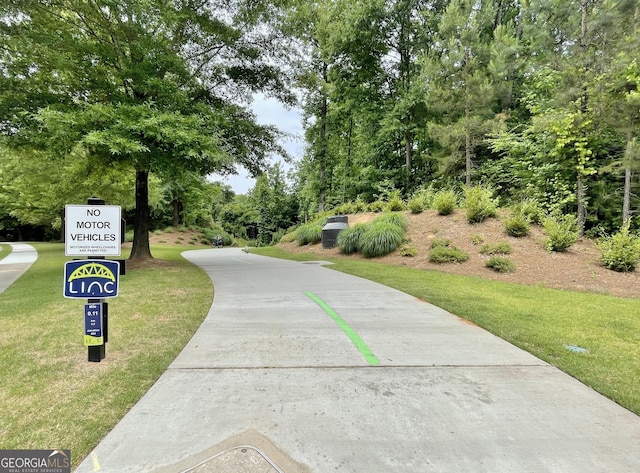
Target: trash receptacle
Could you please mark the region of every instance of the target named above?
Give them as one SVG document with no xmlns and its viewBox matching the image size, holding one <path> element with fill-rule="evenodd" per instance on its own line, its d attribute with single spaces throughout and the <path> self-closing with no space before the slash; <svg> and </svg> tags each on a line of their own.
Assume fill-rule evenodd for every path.
<svg viewBox="0 0 640 473">
<path fill-rule="evenodd" d="M 323 228 L 321 239 L 323 248 L 334 248 L 337 243 L 338 234 L 343 230 L 348 227 L 348 216 L 343 215 L 328 217 L 327 222 Z"/>
</svg>

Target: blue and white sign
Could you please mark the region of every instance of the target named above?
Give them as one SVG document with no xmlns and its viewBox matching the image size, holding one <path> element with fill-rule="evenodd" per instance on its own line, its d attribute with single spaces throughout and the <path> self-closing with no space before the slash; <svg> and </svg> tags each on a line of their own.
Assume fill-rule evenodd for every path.
<svg viewBox="0 0 640 473">
<path fill-rule="evenodd" d="M 84 312 L 85 318 L 85 323 L 84 346 L 99 346 L 104 344 L 102 307 L 102 303 L 95 303 L 91 304 L 85 304 L 85 308 Z"/>
<path fill-rule="evenodd" d="M 119 283 L 119 262 L 107 260 L 81 260 L 79 261 L 70 261 L 65 263 L 63 295 L 67 298 L 99 299 L 115 297 L 118 295 Z"/>
</svg>

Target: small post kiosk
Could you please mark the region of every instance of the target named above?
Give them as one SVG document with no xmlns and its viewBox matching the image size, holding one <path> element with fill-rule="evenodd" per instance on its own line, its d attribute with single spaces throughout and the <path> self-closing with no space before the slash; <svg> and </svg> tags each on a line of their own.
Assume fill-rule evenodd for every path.
<svg viewBox="0 0 640 473">
<path fill-rule="evenodd" d="M 117 296 L 121 271 L 120 262 L 105 259 L 109 256 L 121 256 L 121 206 L 107 206 L 103 200 L 91 196 L 85 205 L 66 205 L 65 210 L 65 256 L 86 256 L 88 260 L 76 260 L 65 263 L 63 296 L 67 298 L 87 298 L 87 303 L 84 307 L 84 343 L 88 350 L 88 362 L 99 362 L 106 357 L 106 344 L 108 340 L 108 305 L 105 299 Z"/>
</svg>

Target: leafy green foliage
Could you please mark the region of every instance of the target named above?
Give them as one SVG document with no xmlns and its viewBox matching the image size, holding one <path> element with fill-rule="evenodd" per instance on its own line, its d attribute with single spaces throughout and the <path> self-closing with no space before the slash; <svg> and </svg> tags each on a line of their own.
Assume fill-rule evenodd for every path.
<svg viewBox="0 0 640 473">
<path fill-rule="evenodd" d="M 269 24 L 276 13 L 275 8 L 260 1 L 252 2 L 250 13 L 241 2 L 192 8 L 173 2 L 147 2 L 123 0 L 119 2 L 16 2 L 3 18 L 0 39 L 4 47 L 2 54 L 3 73 L 0 78 L 0 127 L 8 145 L 14 148 L 36 148 L 63 157 L 81 153 L 99 161 L 103 168 L 115 163 L 135 172 L 135 210 L 132 258 L 150 258 L 148 236 L 151 225 L 149 178 L 155 176 L 170 182 L 186 170 L 204 176 L 211 173 L 232 174 L 239 165 L 257 176 L 273 152 L 287 156 L 278 142 L 279 132 L 273 127 L 258 124 L 253 114 L 231 99 L 258 91 L 290 100 L 276 63 L 286 47 L 280 42 L 275 46 Z M 101 169 L 89 170 L 99 175 Z"/>
<path fill-rule="evenodd" d="M 437 192 L 434 196 L 433 201 L 433 205 L 439 215 L 448 215 L 452 213 L 455 209 L 457 205 L 457 195 L 453 190 L 449 189 L 445 189 Z"/>
<path fill-rule="evenodd" d="M 417 249 L 413 246 L 409 244 L 405 244 L 400 248 L 399 253 L 401 256 L 408 257 L 413 257 L 417 255 Z"/>
<path fill-rule="evenodd" d="M 400 192 L 396 191 L 390 195 L 389 201 L 385 207 L 386 212 L 396 212 L 406 210 L 407 206 L 401 197 Z"/>
<path fill-rule="evenodd" d="M 485 240 L 484 236 L 479 234 L 474 234 L 472 235 L 471 236 L 471 242 L 473 245 L 477 245 L 482 244 Z"/>
<path fill-rule="evenodd" d="M 444 247 L 448 247 L 452 244 L 452 240 L 444 238 L 434 238 L 431 242 L 431 248 Z"/>
<path fill-rule="evenodd" d="M 429 261 L 440 264 L 447 263 L 459 263 L 464 262 L 468 260 L 468 254 L 461 250 L 455 247 L 447 246 L 436 246 L 430 251 L 429 256 Z"/>
<path fill-rule="evenodd" d="M 510 236 L 515 237 L 523 237 L 527 235 L 530 231 L 530 224 L 528 218 L 522 213 L 515 213 L 503 221 L 506 233 Z"/>
<path fill-rule="evenodd" d="M 506 242 L 499 242 L 495 243 L 487 243 L 480 249 L 480 253 L 490 255 L 505 254 L 509 254 L 513 251 L 510 243 Z"/>
<path fill-rule="evenodd" d="M 435 193 L 432 187 L 422 188 L 410 196 L 407 205 L 408 209 L 414 214 L 418 214 L 427 209 L 431 208 L 433 204 Z"/>
<path fill-rule="evenodd" d="M 538 224 L 542 224 L 543 219 L 545 215 L 544 209 L 537 200 L 530 198 L 525 198 L 513 206 L 513 215 L 521 215 L 527 220 L 532 223 Z"/>
<path fill-rule="evenodd" d="M 514 272 L 516 268 L 514 263 L 511 259 L 504 257 L 498 256 L 494 256 L 485 261 L 485 267 L 489 268 L 497 272 L 503 273 L 507 273 Z"/>
<path fill-rule="evenodd" d="M 565 251 L 578 240 L 579 232 L 577 226 L 577 218 L 573 215 L 568 214 L 564 215 L 557 215 L 548 217 L 543 220 L 543 224 L 547 238 L 545 243 L 545 247 L 548 251 L 563 252 Z"/>
<path fill-rule="evenodd" d="M 473 224 L 481 222 L 491 217 L 495 217 L 497 213 L 497 202 L 493 198 L 493 191 L 486 187 L 477 185 L 479 186 L 465 187 L 465 200 L 464 205 L 468 222 Z"/>
<path fill-rule="evenodd" d="M 612 270 L 620 272 L 627 272 L 634 271 L 640 259 L 640 238 L 636 235 L 630 233 L 628 226 L 624 226 L 620 231 L 611 236 L 603 238 L 598 241 L 597 246 L 601 253 L 600 260 L 605 267 Z"/>
</svg>

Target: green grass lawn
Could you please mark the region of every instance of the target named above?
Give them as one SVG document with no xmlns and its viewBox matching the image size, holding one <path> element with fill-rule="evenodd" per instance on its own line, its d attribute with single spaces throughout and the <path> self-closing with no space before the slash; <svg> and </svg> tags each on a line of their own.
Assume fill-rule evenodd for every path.
<svg viewBox="0 0 640 473">
<path fill-rule="evenodd" d="M 71 449 L 75 467 L 152 385 L 177 355 L 204 319 L 211 304 L 213 292 L 210 280 L 205 273 L 182 258 L 180 252 L 190 248 L 170 246 L 153 246 L 153 255 L 163 262 L 146 269 L 127 270 L 127 274 L 121 277 L 120 294 L 109 301 L 109 340 L 105 359 L 99 363 L 87 362 L 87 349 L 83 344 L 83 315 L 84 299 L 65 299 L 62 294 L 64 262 L 71 259 L 64 256 L 64 246 L 60 244 L 34 244 L 40 255 L 30 270 L 0 296 L 0 449 Z"/>
<path fill-rule="evenodd" d="M 491 281 L 479 278 L 448 274 L 440 272 L 385 265 L 365 260 L 335 258 L 330 268 L 372 280 L 397 289 L 440 307 L 458 316 L 473 322 L 498 336 L 552 364 L 623 406 L 640 415 L 640 390 L 638 384 L 640 377 L 640 299 L 620 298 L 603 295 L 557 290 Z M 251 249 L 252 253 L 299 260 L 318 260 L 318 254 L 289 254 L 278 248 Z M 566 346 L 586 348 L 589 352 L 579 353 L 568 350 Z"/>
<path fill-rule="evenodd" d="M 12 248 L 9 244 L 0 243 L 0 261 L 10 254 L 12 252 Z"/>
</svg>

